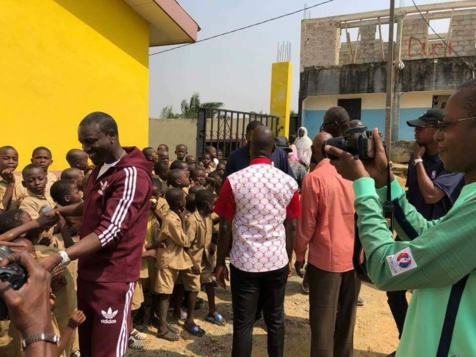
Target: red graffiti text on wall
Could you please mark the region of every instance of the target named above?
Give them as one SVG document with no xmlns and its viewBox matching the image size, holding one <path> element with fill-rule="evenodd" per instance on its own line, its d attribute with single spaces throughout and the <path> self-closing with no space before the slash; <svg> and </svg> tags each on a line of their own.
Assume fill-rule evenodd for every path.
<svg viewBox="0 0 476 357">
<path fill-rule="evenodd" d="M 441 57 L 445 56 L 445 45 L 442 41 L 434 42 L 428 42 L 428 51 L 426 41 L 420 39 L 415 37 L 410 37 L 408 44 L 408 51 L 407 56 L 411 58 L 414 57 L 424 56 L 429 57 Z M 446 51 L 446 55 L 450 55 L 452 51 L 450 42 L 448 48 Z"/>
</svg>

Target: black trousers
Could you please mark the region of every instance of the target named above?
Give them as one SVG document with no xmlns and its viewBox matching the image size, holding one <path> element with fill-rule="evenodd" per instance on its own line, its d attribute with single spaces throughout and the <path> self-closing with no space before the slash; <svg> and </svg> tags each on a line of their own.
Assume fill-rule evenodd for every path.
<svg viewBox="0 0 476 357">
<path fill-rule="evenodd" d="M 355 274 L 354 270 L 342 273 L 335 273 L 322 270 L 308 263 L 307 270 L 309 278 L 309 299 L 310 311 L 309 311 L 311 330 L 311 351 L 310 355 L 313 357 L 353 357 L 353 336 L 356 317 L 357 298 L 360 290 L 360 283 Z"/>
<path fill-rule="evenodd" d="M 247 357 L 251 356 L 252 346 L 252 333 L 259 300 L 262 305 L 264 320 L 266 324 L 268 334 L 267 338 L 268 354 L 272 357 L 282 357 L 284 350 L 284 301 L 288 270 L 288 265 L 280 269 L 267 272 L 246 272 L 231 265 L 230 266 L 233 315 L 233 336 L 232 357 Z"/>
<path fill-rule="evenodd" d="M 401 291 L 387 291 L 388 304 L 398 329 L 399 333 L 399 340 L 402 334 L 406 315 L 408 308 L 408 302 L 406 296 L 406 290 Z"/>
</svg>

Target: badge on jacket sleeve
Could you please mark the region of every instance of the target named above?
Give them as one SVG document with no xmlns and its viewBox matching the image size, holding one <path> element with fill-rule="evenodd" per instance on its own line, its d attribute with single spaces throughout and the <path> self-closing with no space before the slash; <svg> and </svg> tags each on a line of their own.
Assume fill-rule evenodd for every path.
<svg viewBox="0 0 476 357">
<path fill-rule="evenodd" d="M 389 266 L 391 272 L 393 276 L 406 272 L 413 269 L 417 267 L 417 265 L 409 247 L 408 247 L 398 252 L 394 255 L 387 256 L 386 259 Z"/>
</svg>

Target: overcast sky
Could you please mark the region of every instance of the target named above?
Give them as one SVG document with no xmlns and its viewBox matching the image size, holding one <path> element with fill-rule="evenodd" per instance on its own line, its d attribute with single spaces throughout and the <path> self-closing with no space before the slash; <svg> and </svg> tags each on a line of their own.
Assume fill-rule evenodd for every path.
<svg viewBox="0 0 476 357">
<path fill-rule="evenodd" d="M 196 44 L 162 54 L 150 57 L 150 99 L 149 112 L 151 117 L 158 117 L 163 107 L 172 105 L 175 112 L 179 112 L 182 99 L 189 99 L 194 92 L 199 92 L 202 102 L 216 101 L 224 103 L 226 109 L 269 113 L 271 69 L 271 64 L 276 61 L 278 42 L 289 41 L 292 47 L 293 79 L 291 109 L 298 110 L 300 38 L 300 29 L 303 12 L 266 24 L 212 40 Z M 195 20 L 201 28 L 197 39 L 202 39 L 303 8 L 306 1 L 309 7 L 324 0 L 179 0 L 180 4 Z M 312 9 L 310 18 L 323 17 L 385 9 L 389 7 L 390 0 L 334 0 L 334 1 Z M 412 6 L 412 0 L 396 0 L 396 6 Z M 415 0 L 418 5 L 441 2 L 437 0 Z M 171 47 L 157 47 L 149 49 L 151 54 Z"/>
</svg>

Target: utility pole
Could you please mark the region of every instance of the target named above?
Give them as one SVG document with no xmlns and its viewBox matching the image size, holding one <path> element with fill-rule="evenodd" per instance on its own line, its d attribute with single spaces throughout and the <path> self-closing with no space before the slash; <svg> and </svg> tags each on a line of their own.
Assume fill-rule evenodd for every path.
<svg viewBox="0 0 476 357">
<path fill-rule="evenodd" d="M 386 99 L 385 132 L 385 143 L 387 148 L 387 152 L 390 160 L 391 154 L 392 126 L 392 110 L 394 91 L 394 20 L 395 0 L 390 0 L 389 32 L 388 50 L 387 61 L 387 88 Z"/>
</svg>

